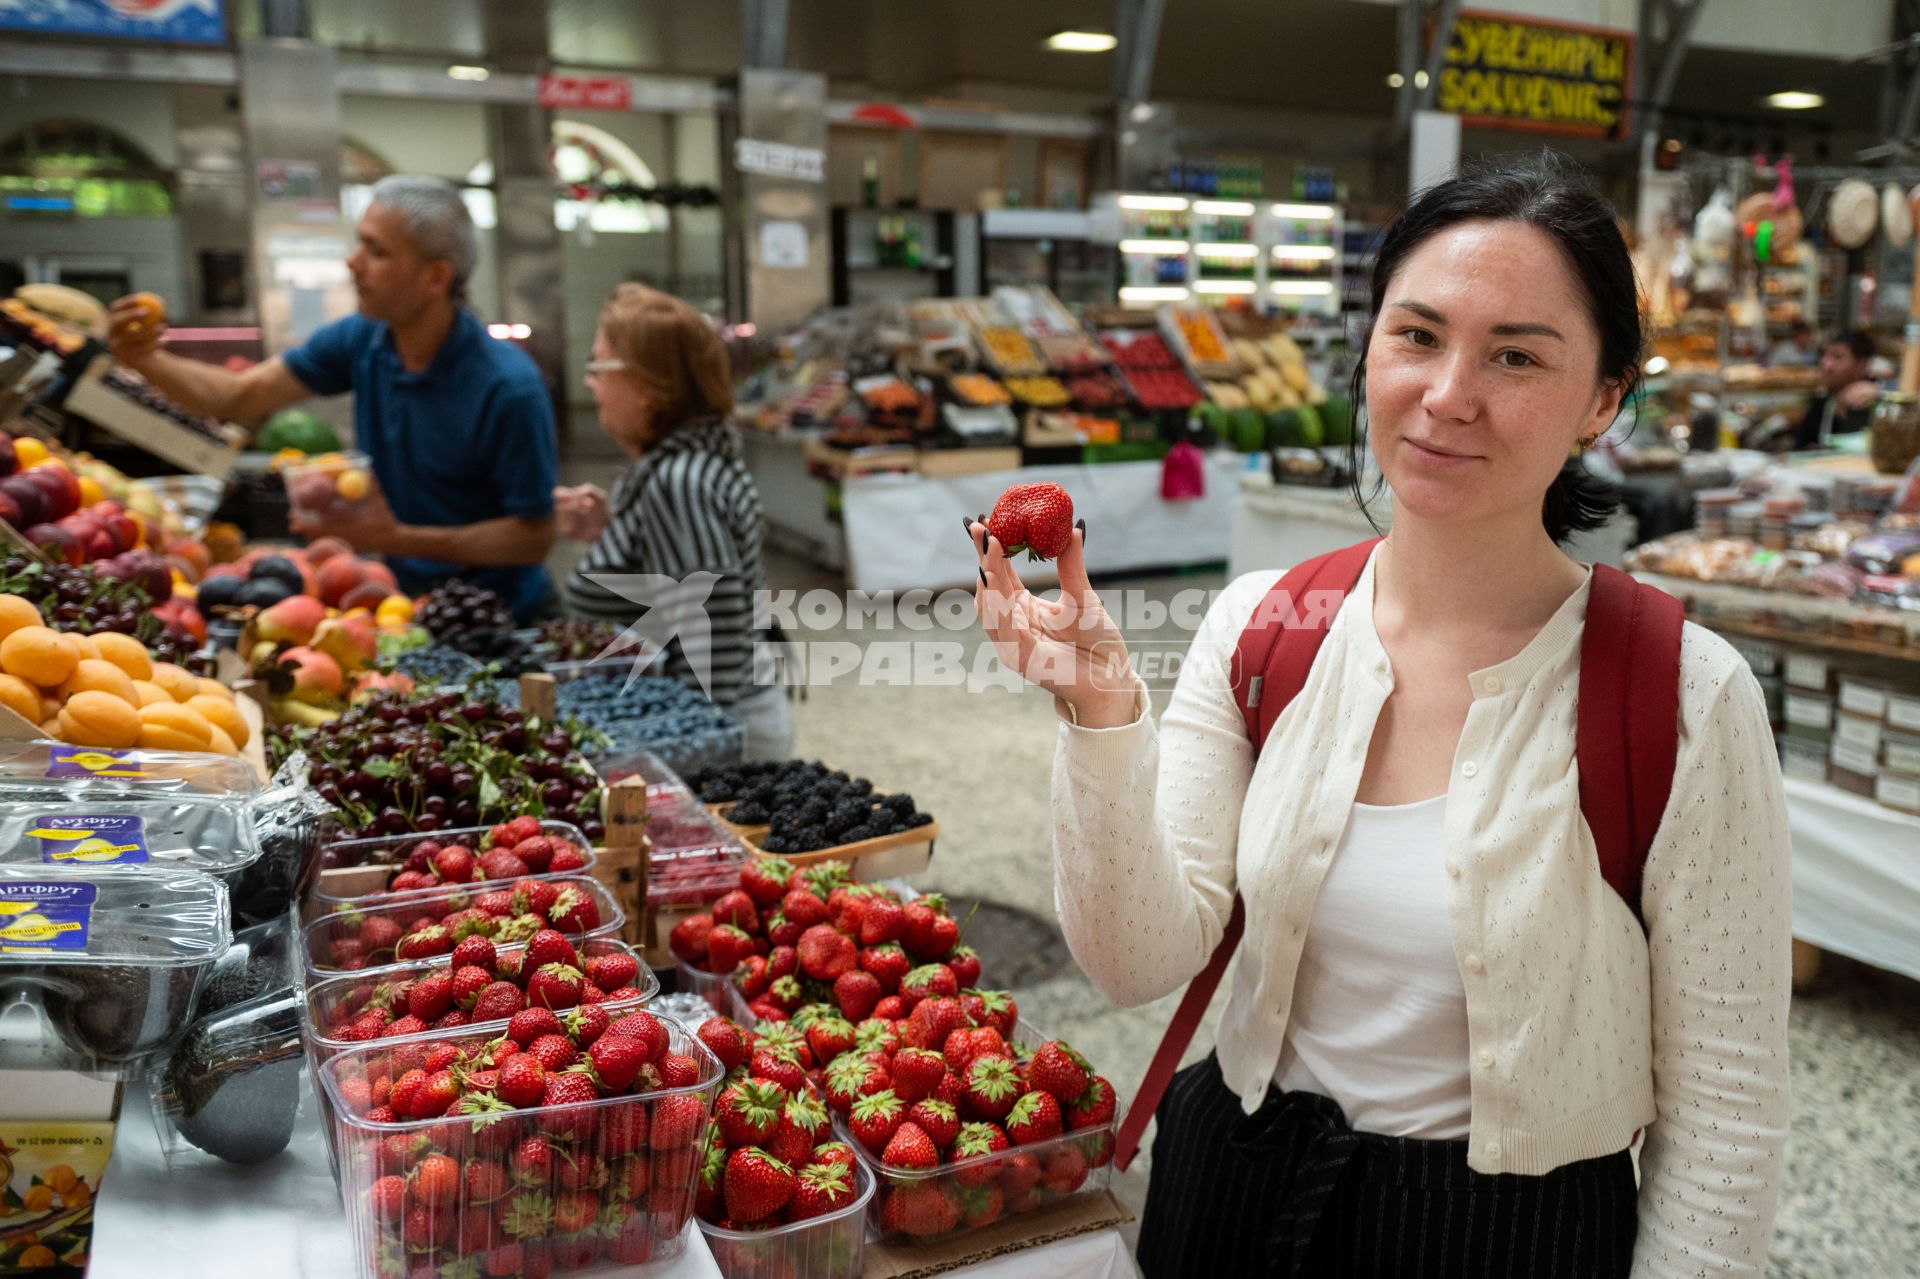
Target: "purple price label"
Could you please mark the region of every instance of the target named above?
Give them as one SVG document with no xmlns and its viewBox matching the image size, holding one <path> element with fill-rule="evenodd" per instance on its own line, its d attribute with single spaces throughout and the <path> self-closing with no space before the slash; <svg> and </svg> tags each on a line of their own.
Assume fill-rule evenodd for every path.
<svg viewBox="0 0 1920 1279">
<path fill-rule="evenodd" d="M 42 861 L 47 864 L 82 865 L 146 863 L 150 858 L 144 839 L 144 824 L 141 816 L 126 814 L 94 815 L 42 814 L 35 817 L 35 827 L 27 835 L 39 840 Z"/>
<path fill-rule="evenodd" d="M 77 951 L 86 949 L 91 912 L 98 890 L 94 884 L 45 881 L 26 881 L 0 884 L 0 952 L 43 951 Z"/>
<path fill-rule="evenodd" d="M 139 767 L 137 756 L 132 752 L 85 747 L 63 746 L 51 749 L 46 776 L 50 779 L 66 779 L 108 777 L 125 778 L 145 778 L 152 775 Z"/>
</svg>

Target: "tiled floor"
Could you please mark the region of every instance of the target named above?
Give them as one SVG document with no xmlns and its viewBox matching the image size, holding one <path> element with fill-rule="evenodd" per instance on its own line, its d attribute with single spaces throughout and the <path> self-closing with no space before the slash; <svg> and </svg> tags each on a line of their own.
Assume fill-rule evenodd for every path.
<svg viewBox="0 0 1920 1279">
<path fill-rule="evenodd" d="M 1920 985 L 1841 960 L 1831 960 L 1816 990 L 1796 999 L 1791 1023 L 1795 1120 L 1769 1275 L 1796 1277 L 1920 1275 Z M 827 759 L 890 788 L 908 790 L 942 823 L 937 855 L 923 882 L 965 903 L 985 898 L 1054 920 L 1048 830 L 1049 769 L 1056 727 L 1045 695 L 944 687 L 863 687 L 844 681 L 811 689 L 796 709 L 798 756 Z M 1133 1010 L 1111 1006 L 1068 962 L 1053 978 L 1019 991 L 1023 1015 L 1082 1049 L 1130 1097 L 1178 997 Z M 777 559 L 769 569 L 774 587 L 838 586 L 807 566 Z M 1128 581 L 1125 587 L 1163 598 L 1176 590 L 1219 586 L 1218 575 Z M 1138 1212 L 1151 1162 L 1144 1153 L 1115 1188 Z M 832 630 L 798 638 L 872 641 L 873 633 Z M 1209 1025 L 1196 1037 L 1195 1057 L 1212 1041 Z M 956 638 L 981 643 L 977 625 Z M 991 975 L 996 956 L 984 955 Z"/>
</svg>

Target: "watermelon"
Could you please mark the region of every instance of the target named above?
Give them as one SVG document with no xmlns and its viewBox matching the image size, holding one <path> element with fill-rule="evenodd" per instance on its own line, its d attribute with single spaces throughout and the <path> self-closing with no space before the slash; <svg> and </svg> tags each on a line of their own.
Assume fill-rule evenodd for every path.
<svg viewBox="0 0 1920 1279">
<path fill-rule="evenodd" d="M 1318 448 L 1328 443 L 1325 425 L 1317 409 L 1310 405 L 1303 404 L 1297 410 L 1301 437 L 1299 442 L 1301 447 L 1310 448 Z"/>
<path fill-rule="evenodd" d="M 1266 419 L 1265 442 L 1267 449 L 1301 447 L 1302 433 L 1298 409 L 1282 409 L 1269 414 Z"/>
<path fill-rule="evenodd" d="M 1316 408 L 1325 429 L 1325 443 L 1330 446 L 1344 446 L 1350 442 L 1353 436 L 1354 426 L 1352 407 L 1347 397 L 1336 393 L 1328 395 L 1325 401 Z"/>
<path fill-rule="evenodd" d="M 308 455 L 313 455 L 339 451 L 342 445 L 332 427 L 310 410 L 295 407 L 281 410 L 272 416 L 260 433 L 256 447 L 265 452 L 278 452 L 284 449 L 292 449 Z"/>
<path fill-rule="evenodd" d="M 1234 449 L 1241 452 L 1258 452 L 1263 448 L 1265 437 L 1265 420 L 1258 411 L 1250 408 L 1234 409 L 1230 416 L 1230 430 L 1223 435 L 1230 440 Z"/>
</svg>

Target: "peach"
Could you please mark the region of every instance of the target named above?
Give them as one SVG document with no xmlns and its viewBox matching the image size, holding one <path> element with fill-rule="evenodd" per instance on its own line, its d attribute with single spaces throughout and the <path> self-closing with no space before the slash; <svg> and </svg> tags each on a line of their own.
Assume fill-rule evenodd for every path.
<svg viewBox="0 0 1920 1279">
<path fill-rule="evenodd" d="M 285 642 L 295 646 L 308 644 L 313 638 L 316 630 L 326 618 L 326 606 L 318 599 L 305 595 L 295 595 L 261 612 L 255 620 L 256 634 L 263 640 L 276 643 Z"/>
<path fill-rule="evenodd" d="M 317 575 L 320 598 L 328 605 L 338 607 L 346 596 L 368 579 L 360 561 L 349 555 L 333 555 L 320 564 Z"/>
<path fill-rule="evenodd" d="M 323 536 L 308 544 L 306 551 L 309 561 L 316 566 L 321 566 L 336 556 L 352 554 L 352 547 L 342 539 L 332 536 Z"/>
<path fill-rule="evenodd" d="M 370 578 L 355 587 L 341 599 L 339 606 L 343 611 L 358 609 L 375 610 L 390 592 L 390 588 L 380 582 Z"/>
</svg>

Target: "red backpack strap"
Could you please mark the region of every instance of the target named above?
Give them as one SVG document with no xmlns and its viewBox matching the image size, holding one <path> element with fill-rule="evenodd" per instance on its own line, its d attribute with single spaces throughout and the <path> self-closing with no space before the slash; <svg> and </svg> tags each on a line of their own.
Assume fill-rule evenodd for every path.
<svg viewBox="0 0 1920 1279">
<path fill-rule="evenodd" d="M 1685 608 L 1671 596 L 1604 565 L 1594 565 L 1581 649 L 1576 736 L 1581 808 L 1595 840 L 1602 876 L 1639 917 L 1642 870 L 1671 793 L 1678 743 L 1680 654 Z"/>
<path fill-rule="evenodd" d="M 1306 561 L 1285 574 L 1258 604 L 1238 641 L 1230 677 L 1235 699 L 1241 710 L 1257 756 L 1281 712 L 1302 689 L 1335 612 L 1358 580 L 1377 538 Z M 1116 1136 L 1115 1167 L 1124 1172 L 1136 1152 L 1141 1138 L 1205 1012 L 1244 931 L 1244 904 L 1237 895 L 1227 927 L 1206 966 L 1189 984 Z"/>
</svg>

